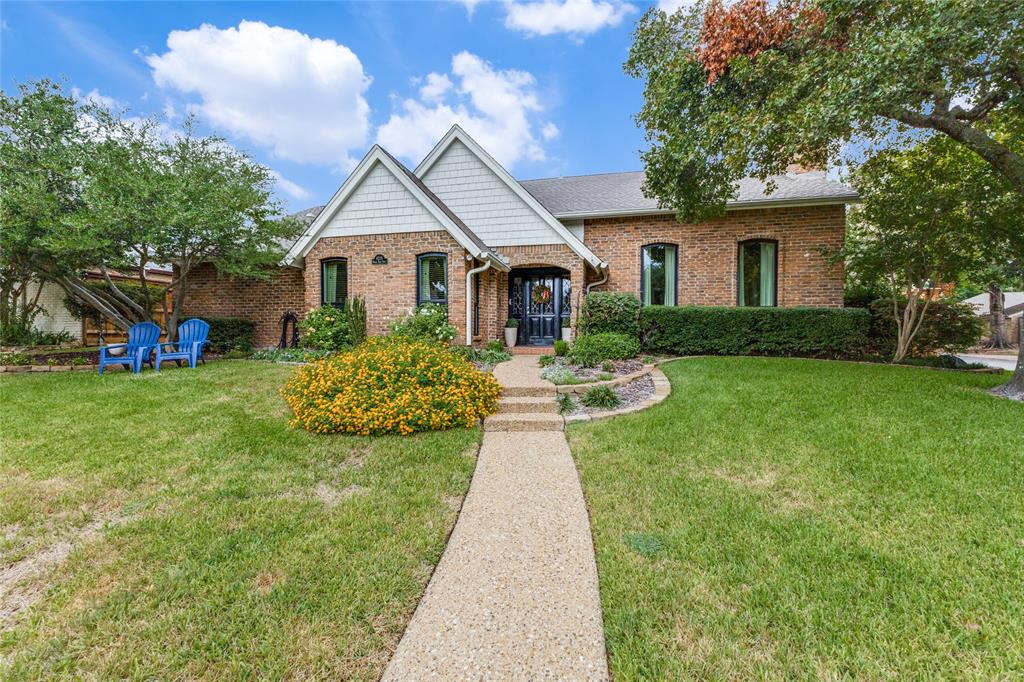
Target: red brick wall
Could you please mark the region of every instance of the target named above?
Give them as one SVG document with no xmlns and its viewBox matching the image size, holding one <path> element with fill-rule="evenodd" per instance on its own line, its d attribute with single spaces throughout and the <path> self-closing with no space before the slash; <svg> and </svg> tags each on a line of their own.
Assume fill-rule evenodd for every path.
<svg viewBox="0 0 1024 682">
<path fill-rule="evenodd" d="M 281 318 L 286 312 L 294 312 L 301 318 L 303 311 L 303 272 L 297 268 L 276 268 L 268 281 L 224 277 L 219 276 L 213 264 L 203 264 L 193 271 L 190 287 L 183 306 L 183 312 L 187 315 L 240 317 L 253 320 L 256 324 L 256 347 L 276 346 L 280 342 Z"/>
<path fill-rule="evenodd" d="M 465 275 L 472 264 L 467 264 L 465 251 L 446 231 L 438 231 L 340 237 L 325 237 L 318 240 L 305 258 L 305 306 L 307 310 L 320 306 L 320 260 L 327 258 L 348 258 L 348 290 L 350 296 L 360 296 L 365 299 L 367 308 L 367 332 L 372 335 L 386 333 L 392 319 L 403 316 L 416 306 L 417 266 L 417 255 L 436 252 L 448 254 L 449 321 L 459 329 L 459 340 L 465 342 Z M 378 254 L 384 255 L 388 261 L 386 265 L 374 265 L 370 262 Z"/>
<path fill-rule="evenodd" d="M 737 248 L 740 241 L 757 238 L 778 239 L 778 302 L 780 306 L 843 306 L 843 269 L 841 263 L 830 263 L 820 249 L 836 250 L 844 243 L 845 209 L 840 205 L 731 211 L 725 217 L 694 225 L 678 223 L 672 215 L 591 219 L 585 220 L 585 244 L 610 265 L 609 281 L 595 291 L 620 291 L 640 293 L 640 248 L 655 241 L 678 244 L 678 304 L 683 305 L 736 305 Z M 588 272 L 591 282 L 597 275 Z"/>
</svg>

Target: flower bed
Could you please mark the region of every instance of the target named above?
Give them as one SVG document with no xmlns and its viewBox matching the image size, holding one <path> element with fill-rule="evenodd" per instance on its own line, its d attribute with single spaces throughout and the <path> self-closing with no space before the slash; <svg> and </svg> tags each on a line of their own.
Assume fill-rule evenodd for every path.
<svg viewBox="0 0 1024 682">
<path fill-rule="evenodd" d="M 593 367 L 587 367 L 571 363 L 566 357 L 554 357 L 542 371 L 542 377 L 558 385 L 565 385 L 580 384 L 611 380 L 633 374 L 643 369 L 644 363 L 637 359 L 621 360 L 610 360 Z"/>
<path fill-rule="evenodd" d="M 293 425 L 318 433 L 348 433 L 361 435 L 392 434 L 410 435 L 414 432 L 473 426 L 480 419 L 496 412 L 500 387 L 493 375 L 479 371 L 467 360 L 440 344 L 397 338 L 373 338 L 351 351 L 309 364 L 300 368 L 281 392 L 294 412 Z"/>
</svg>

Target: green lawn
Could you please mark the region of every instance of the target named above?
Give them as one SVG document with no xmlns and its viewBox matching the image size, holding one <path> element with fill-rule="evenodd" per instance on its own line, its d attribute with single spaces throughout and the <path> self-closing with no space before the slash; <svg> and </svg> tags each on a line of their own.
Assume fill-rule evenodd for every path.
<svg viewBox="0 0 1024 682">
<path fill-rule="evenodd" d="M 709 358 L 683 360 L 664 366 L 674 391 L 664 403 L 635 415 L 570 427 L 568 436 L 581 473 L 592 520 L 610 660 L 616 679 L 771 679 L 910 678 L 1003 679 L 1024 677 L 1024 405 L 992 397 L 982 390 L 1006 379 L 996 376 L 791 359 Z"/>
<path fill-rule="evenodd" d="M 0 608 L 0 678 L 250 679 L 254 678 L 375 679 L 387 663 L 439 557 L 472 473 L 479 432 L 463 430 L 401 438 L 322 437 L 289 429 L 286 405 L 277 392 L 293 368 L 267 363 L 235 361 L 133 376 L 126 373 L 23 374 L 0 377 Z"/>
</svg>

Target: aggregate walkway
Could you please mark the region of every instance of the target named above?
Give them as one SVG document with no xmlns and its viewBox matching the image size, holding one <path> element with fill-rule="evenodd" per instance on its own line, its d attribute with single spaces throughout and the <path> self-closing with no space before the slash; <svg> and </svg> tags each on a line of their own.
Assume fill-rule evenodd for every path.
<svg viewBox="0 0 1024 682">
<path fill-rule="evenodd" d="M 422 599 L 382 679 L 387 680 L 544 679 L 608 679 L 594 552 L 582 491 L 554 401 L 554 386 L 540 379 L 536 356 L 519 356 L 497 366 L 494 373 L 504 387 L 502 413 L 488 419 L 472 483 L 451 538 Z M 519 420 L 539 424 L 544 430 L 522 430 L 513 426 Z M 549 427 L 557 418 L 557 431 Z"/>
</svg>

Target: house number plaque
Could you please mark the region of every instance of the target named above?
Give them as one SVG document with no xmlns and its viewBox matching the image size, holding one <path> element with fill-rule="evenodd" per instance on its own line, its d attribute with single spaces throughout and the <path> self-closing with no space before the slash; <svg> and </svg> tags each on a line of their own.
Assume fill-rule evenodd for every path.
<svg viewBox="0 0 1024 682">
<path fill-rule="evenodd" d="M 371 261 L 373 265 L 386 265 L 388 262 L 387 257 L 382 254 L 378 254 L 373 257 L 372 261 Z"/>
</svg>

